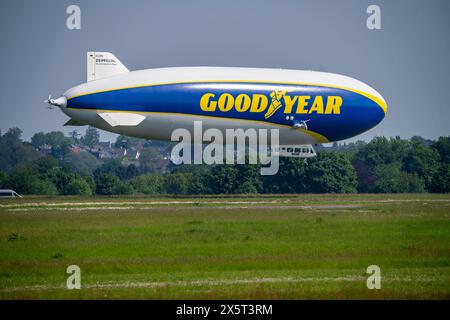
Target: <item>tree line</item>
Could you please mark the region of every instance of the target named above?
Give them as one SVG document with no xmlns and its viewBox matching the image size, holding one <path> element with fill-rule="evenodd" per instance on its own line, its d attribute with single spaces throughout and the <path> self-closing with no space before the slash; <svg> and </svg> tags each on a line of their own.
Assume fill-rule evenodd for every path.
<svg viewBox="0 0 450 320">
<path fill-rule="evenodd" d="M 97 129 L 89 128 L 81 138 L 74 130 L 67 138 L 62 132 L 36 133 L 29 142 L 22 140 L 20 128 L 11 128 L 5 134 L 0 133 L 0 188 L 13 189 L 21 194 L 54 195 L 89 195 L 142 194 L 244 194 L 267 193 L 273 194 L 302 193 L 411 193 L 429 192 L 444 193 L 450 192 L 450 137 L 441 137 L 435 141 L 426 140 L 420 137 L 408 139 L 377 137 L 367 143 L 362 141 L 346 144 L 335 144 L 331 147 L 317 146 L 318 157 L 306 160 L 295 158 L 280 158 L 279 172 L 273 176 L 260 176 L 260 165 L 169 165 L 163 168 L 157 164 L 163 159 L 162 149 L 170 150 L 170 144 L 120 136 L 114 145 L 129 147 L 140 142 L 144 146 L 138 162 L 126 165 L 120 158 L 101 160 L 86 151 L 76 153 L 70 152 L 70 145 L 94 146 L 98 142 L 99 136 Z M 44 144 L 50 146 L 50 151 L 45 155 L 37 149 Z"/>
</svg>

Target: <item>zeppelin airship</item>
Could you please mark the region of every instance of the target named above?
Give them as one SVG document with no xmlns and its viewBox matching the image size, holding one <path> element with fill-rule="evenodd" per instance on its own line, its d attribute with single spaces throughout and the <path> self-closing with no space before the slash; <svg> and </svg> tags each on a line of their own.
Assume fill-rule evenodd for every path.
<svg viewBox="0 0 450 320">
<path fill-rule="evenodd" d="M 202 120 L 204 129 L 215 128 L 221 130 L 241 128 L 270 129 L 279 128 L 279 144 L 282 155 L 289 156 L 308 157 L 315 154 L 311 145 L 351 138 L 377 125 L 386 115 L 387 105 L 382 96 L 367 84 L 347 76 L 330 73 L 295 70 L 259 68 L 215 67 L 175 67 L 130 71 L 110 52 L 87 52 L 87 82 L 69 89 L 60 98 L 45 100 L 51 105 L 58 106 L 70 119 L 65 125 L 89 125 L 111 132 L 136 137 L 170 141 L 173 130 L 180 128 L 193 129 L 194 120 Z"/>
</svg>

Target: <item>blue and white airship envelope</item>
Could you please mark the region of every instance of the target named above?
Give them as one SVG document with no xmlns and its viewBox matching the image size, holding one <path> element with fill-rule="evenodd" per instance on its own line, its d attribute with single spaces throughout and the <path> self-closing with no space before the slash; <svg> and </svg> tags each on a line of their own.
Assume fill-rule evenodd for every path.
<svg viewBox="0 0 450 320">
<path fill-rule="evenodd" d="M 180 127 L 192 130 L 194 120 L 202 120 L 204 129 L 213 128 L 223 130 L 236 128 L 279 129 L 280 145 L 292 146 L 331 142 L 350 138 L 368 130 L 382 121 L 387 111 L 387 104 L 381 95 L 365 83 L 346 76 L 329 73 L 309 71 L 255 68 L 213 67 L 179 67 L 129 71 L 111 52 L 87 52 L 87 82 L 67 90 L 60 98 L 47 100 L 51 104 L 59 106 L 71 119 L 67 125 L 89 125 L 112 132 L 149 139 L 170 140 L 172 131 Z"/>
</svg>

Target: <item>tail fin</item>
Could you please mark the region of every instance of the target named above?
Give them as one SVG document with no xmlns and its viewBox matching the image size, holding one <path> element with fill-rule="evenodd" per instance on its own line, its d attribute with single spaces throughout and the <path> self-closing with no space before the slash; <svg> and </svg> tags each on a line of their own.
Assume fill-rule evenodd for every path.
<svg viewBox="0 0 450 320">
<path fill-rule="evenodd" d="M 123 73 L 130 72 L 112 53 L 106 52 L 87 52 L 87 81 L 91 81 Z"/>
</svg>

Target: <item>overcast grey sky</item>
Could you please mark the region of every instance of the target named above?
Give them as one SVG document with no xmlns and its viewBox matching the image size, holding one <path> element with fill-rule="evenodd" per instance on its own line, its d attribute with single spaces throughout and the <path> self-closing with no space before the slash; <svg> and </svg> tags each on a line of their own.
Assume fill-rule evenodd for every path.
<svg viewBox="0 0 450 320">
<path fill-rule="evenodd" d="M 35 1 L 1 0 L 0 5 L 0 37 L 1 41 L 0 62 L 0 127 L 3 131 L 12 126 L 21 127 L 27 140 L 36 132 L 58 130 L 69 132 L 73 127 L 62 127 L 68 119 L 61 111 L 47 109 L 42 101 L 49 95 L 58 96 L 70 87 L 86 81 L 86 51 L 111 51 L 131 70 L 171 66 L 193 66 L 197 65 L 267 67 L 316 70 L 344 74 L 368 83 L 384 96 L 388 104 L 388 115 L 382 124 L 355 139 L 369 139 L 376 135 L 409 137 L 415 135 L 431 138 L 450 134 L 450 90 L 449 86 L 450 64 L 450 1 L 365 0 L 217 1 L 181 1 L 98 0 L 76 1 L 48 0 Z M 66 25 L 66 7 L 75 3 L 81 7 L 81 30 L 67 30 Z M 368 4 L 378 4 L 381 8 L 382 30 L 368 30 L 366 26 Z M 102 132 L 102 139 L 112 139 L 115 135 Z"/>
</svg>

